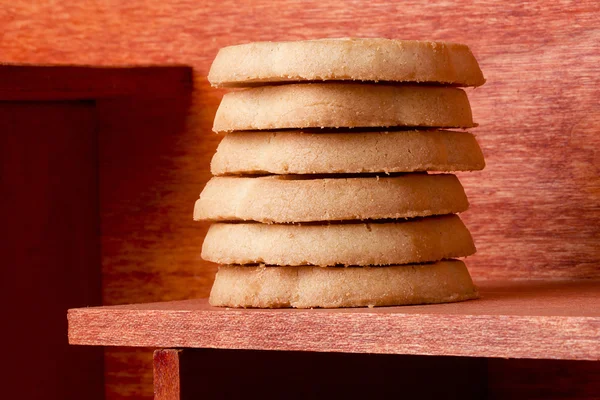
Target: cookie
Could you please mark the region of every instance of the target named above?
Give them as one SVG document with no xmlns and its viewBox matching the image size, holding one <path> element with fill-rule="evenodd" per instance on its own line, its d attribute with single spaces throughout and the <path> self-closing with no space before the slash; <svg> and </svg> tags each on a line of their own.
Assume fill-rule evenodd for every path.
<svg viewBox="0 0 600 400">
<path fill-rule="evenodd" d="M 301 174 L 402 172 L 423 171 L 461 171 L 482 170 L 485 165 L 483 154 L 474 136 L 471 133 L 433 130 L 427 131 L 367 132 L 345 133 L 306 133 L 298 131 L 236 132 L 226 135 L 220 143 L 211 163 L 211 172 L 215 175 L 250 174 Z"/>
<path fill-rule="evenodd" d="M 464 211 L 468 208 L 468 201 L 462 186 L 455 175 L 447 174 L 428 175 L 424 172 L 397 176 L 376 177 L 372 176 L 324 178 L 318 176 L 286 175 L 276 175 L 260 177 L 213 177 L 206 185 L 195 205 L 194 212 L 194 220 L 206 220 L 227 221 L 250 220 L 269 223 L 348 220 L 393 219 L 456 213 Z"/>
<path fill-rule="evenodd" d="M 231 92 L 224 95 L 214 120 L 213 130 L 218 133 L 239 130 L 255 130 L 301 128 L 349 128 L 372 127 L 432 127 L 469 128 L 474 126 L 469 101 L 464 91 L 458 88 L 431 86 L 399 86 L 379 84 L 341 83 L 323 83 L 321 84 L 295 84 L 259 87 Z"/>
<path fill-rule="evenodd" d="M 220 49 L 211 67 L 208 77 L 209 82 L 216 87 L 237 87 L 275 82 L 345 80 L 439 83 L 447 85 L 466 86 L 481 86 L 485 80 L 477 62 L 467 45 L 439 42 L 380 39 L 345 39 L 328 39 L 287 42 L 259 42 L 227 47 Z"/>
<path fill-rule="evenodd" d="M 401 266 L 379 267 L 339 267 L 325 268 L 305 266 L 301 267 L 272 267 L 220 266 L 209 299 L 210 304 L 214 306 L 239 307 L 274 308 L 286 307 L 307 308 L 320 307 L 325 308 L 402 305 L 453 302 L 477 298 L 478 294 L 464 263 L 458 259 L 430 264 L 412 264 Z"/>
<path fill-rule="evenodd" d="M 244 223 L 216 223 L 211 226 L 206 236 L 202 250 L 202 259 L 223 264 L 265 264 L 285 266 L 310 265 L 322 266 L 345 265 L 369 266 L 428 262 L 457 257 L 469 256 L 475 253 L 475 247 L 469 231 L 456 214 L 397 222 L 371 223 L 347 223 L 307 225 Z"/>
</svg>

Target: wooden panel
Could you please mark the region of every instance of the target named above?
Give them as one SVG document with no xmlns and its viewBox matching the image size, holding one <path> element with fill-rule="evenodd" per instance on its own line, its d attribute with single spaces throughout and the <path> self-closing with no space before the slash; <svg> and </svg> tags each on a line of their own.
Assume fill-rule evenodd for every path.
<svg viewBox="0 0 600 400">
<path fill-rule="evenodd" d="M 191 142 L 184 152 L 196 158 L 199 178 L 188 183 L 201 189 L 208 165 L 200 138 L 216 142 L 209 129 L 221 92 L 209 88 L 205 77 L 218 47 L 255 40 L 345 36 L 378 36 L 451 40 L 469 43 L 480 61 L 489 83 L 481 88 L 469 91 L 475 116 L 481 127 L 476 130 L 488 160 L 488 168 L 480 173 L 462 174 L 473 205 L 465 217 L 475 236 L 480 252 L 469 260 L 474 274 L 481 277 L 598 277 L 598 246 L 600 179 L 597 149 L 600 138 L 595 134 L 600 124 L 600 85 L 597 17 L 600 3 L 592 0 L 548 4 L 544 1 L 522 2 L 453 1 L 441 3 L 403 2 L 402 6 L 386 1 L 354 2 L 340 7 L 339 2 L 290 0 L 277 4 L 266 1 L 243 2 L 174 0 L 165 5 L 159 0 L 141 2 L 91 1 L 77 5 L 42 2 L 12 4 L 1 21 L 5 36 L 0 47 L 4 61 L 21 62 L 109 64 L 185 63 L 195 67 L 199 101 L 194 104 L 195 116 L 188 128 L 197 135 L 197 145 Z M 191 248 L 187 256 L 158 251 L 147 257 L 190 263 L 193 252 Z M 209 281 L 214 269 L 197 272 Z M 191 268 L 180 278 L 184 281 L 197 273 Z M 157 238 L 150 235 L 143 239 L 153 243 Z M 148 283 L 150 291 L 157 285 Z M 164 275 L 171 275 L 167 266 Z"/>
<path fill-rule="evenodd" d="M 192 221 L 193 204 L 198 195 L 199 181 L 208 177 L 197 165 L 197 159 L 215 151 L 212 143 L 203 141 L 198 133 L 186 130 L 191 103 L 190 94 L 183 93 L 176 97 L 106 99 L 97 101 L 99 121 L 100 191 L 104 289 L 104 305 L 128 303 L 132 298 L 140 301 L 173 300 L 207 295 L 213 277 L 201 273 L 197 266 L 199 251 L 207 224 L 197 224 Z M 199 154 L 190 153 L 189 148 L 194 148 Z"/>
<path fill-rule="evenodd" d="M 100 183 L 102 242 L 103 296 L 104 304 L 121 304 L 131 302 L 169 300 L 207 296 L 214 272 L 209 274 L 197 269 L 199 254 L 197 250 L 205 233 L 206 224 L 194 224 L 191 217 L 193 204 L 198 195 L 201 179 L 208 179 L 196 163 L 198 157 L 206 157 L 214 151 L 214 142 L 202 141 L 200 133 L 187 127 L 196 116 L 189 116 L 191 104 L 190 93 L 180 93 L 176 96 L 144 98 L 103 99 L 97 102 L 99 122 Z M 111 348 L 106 350 L 106 395 L 112 399 L 127 398 L 142 395 L 152 397 L 151 378 L 152 350 Z M 200 154 L 192 153 L 189 149 L 196 149 Z"/>
<path fill-rule="evenodd" d="M 235 351 L 206 349 L 198 350 L 158 350 L 154 356 L 155 386 L 156 400 L 187 400 L 203 398 L 213 399 L 222 398 L 232 399 L 247 398 L 277 399 L 350 398 L 413 398 L 480 399 L 486 395 L 486 360 L 477 358 L 398 356 L 383 355 L 333 354 L 282 351 L 274 352 L 239 350 Z"/>
<path fill-rule="evenodd" d="M 600 360 L 600 281 L 593 282 L 518 284 L 512 282 L 481 287 L 482 299 L 477 301 L 425 306 L 324 310 L 247 310 L 210 307 L 205 300 L 194 300 L 69 310 L 69 340 L 73 344 L 124 346 L 212 348 L 398 354 L 451 355 L 480 357 L 543 358 Z"/>
<path fill-rule="evenodd" d="M 65 311 L 69 308 L 101 305 L 100 251 L 98 194 L 96 118 L 93 102 L 59 102 L 37 103 L 0 102 L 0 219 L 4 233 L 0 245 L 3 256 L 1 292 L 7 314 L 3 326 L 3 376 L 2 397 L 18 399 L 103 399 L 103 353 L 101 348 L 76 348 L 67 344 Z"/>
<path fill-rule="evenodd" d="M 105 381 L 105 393 L 107 399 L 153 398 L 153 378 L 152 374 L 153 362 L 152 353 L 153 349 L 143 348 L 129 348 L 112 347 L 105 349 L 105 357 L 104 359 L 105 371 L 104 377 Z"/>
<path fill-rule="evenodd" d="M 594 0 L 553 3 L 540 0 L 526 2 L 448 1 L 440 3 L 411 0 L 400 3 L 380 0 L 351 2 L 286 0 L 282 2 L 250 1 L 137 0 L 122 2 L 115 0 L 58 3 L 46 0 L 33 2 L 10 2 L 0 15 L 3 30 L 0 51 L 2 61 L 37 63 L 78 63 L 100 65 L 164 63 L 184 63 L 194 66 L 197 92 L 193 104 L 193 114 L 175 147 L 167 146 L 160 160 L 173 159 L 172 168 L 188 168 L 187 172 L 150 168 L 145 182 L 176 188 L 182 177 L 187 175 L 185 195 L 164 213 L 152 213 L 153 219 L 143 217 L 148 197 L 128 198 L 126 211 L 135 211 L 121 216 L 136 234 L 113 237 L 105 255 L 105 265 L 120 265 L 106 280 L 105 300 L 110 304 L 184 298 L 192 293 L 202 296 L 207 295 L 215 267 L 198 259 L 203 226 L 160 233 L 158 229 L 145 230 L 146 224 L 163 225 L 186 223 L 165 219 L 190 212 L 187 196 L 195 190 L 197 195 L 208 176 L 208 159 L 219 138 L 209 130 L 222 91 L 209 89 L 205 76 L 218 47 L 256 40 L 277 40 L 348 36 L 381 36 L 414 39 L 425 38 L 466 42 L 473 48 L 489 81 L 484 87 L 469 91 L 475 117 L 481 126 L 475 129 L 489 163 L 485 171 L 461 175 L 473 207 L 463 217 L 473 232 L 479 252 L 467 261 L 475 278 L 599 278 L 600 177 L 598 166 L 600 111 L 600 83 L 597 15 L 600 11 L 600 3 Z M 145 263 L 153 266 L 147 274 L 142 267 Z M 136 376 L 136 370 L 128 370 L 125 377 Z M 169 186 L 169 176 L 179 179 Z M 134 156 L 130 168 L 136 168 Z"/>
<path fill-rule="evenodd" d="M 192 89 L 192 71 L 190 67 L 182 66 L 158 67 L 160 66 L 146 67 L 112 68 L 108 67 L 57 66 L 0 65 L 0 100 L 73 100 L 107 98 L 105 97 L 140 96 L 175 95 Z"/>
</svg>

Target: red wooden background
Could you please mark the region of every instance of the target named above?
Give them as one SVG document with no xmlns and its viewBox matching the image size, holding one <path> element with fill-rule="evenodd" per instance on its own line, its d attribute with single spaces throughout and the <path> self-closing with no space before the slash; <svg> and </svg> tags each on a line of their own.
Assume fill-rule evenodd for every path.
<svg viewBox="0 0 600 400">
<path fill-rule="evenodd" d="M 104 100 L 98 107 L 109 115 L 99 131 L 103 290 L 104 304 L 177 299 L 208 295 L 215 268 L 201 261 L 199 250 L 206 225 L 191 222 L 192 205 L 208 176 L 208 161 L 220 138 L 209 131 L 222 92 L 210 89 L 205 77 L 218 47 L 257 40 L 280 40 L 346 36 L 446 40 L 468 43 L 479 60 L 488 84 L 469 92 L 475 119 L 481 126 L 475 130 L 489 165 L 484 171 L 460 175 L 473 206 L 463 217 L 472 231 L 480 252 L 466 260 L 475 278 L 600 278 L 600 182 L 598 150 L 600 143 L 600 3 L 596 1 L 447 1 L 442 3 L 411 1 L 234 1 L 160 0 L 18 1 L 0 0 L 0 62 L 112 65 L 131 64 L 188 64 L 195 68 L 196 91 L 189 110 L 185 100 L 180 104 Z M 151 352 L 113 349 L 107 352 L 106 375 L 109 399 L 151 395 Z M 186 124 L 175 124 L 189 111 Z"/>
</svg>

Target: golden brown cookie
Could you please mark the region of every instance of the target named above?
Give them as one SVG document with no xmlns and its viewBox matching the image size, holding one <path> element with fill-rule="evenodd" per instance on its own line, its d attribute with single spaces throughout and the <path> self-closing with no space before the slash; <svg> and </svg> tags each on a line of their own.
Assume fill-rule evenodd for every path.
<svg viewBox="0 0 600 400">
<path fill-rule="evenodd" d="M 482 170 L 485 165 L 483 154 L 474 136 L 466 132 L 430 130 L 425 131 L 369 132 L 337 133 L 307 133 L 298 131 L 236 132 L 226 135 L 220 143 L 211 163 L 211 170 L 214 175 L 259 174 L 302 174 L 396 172 L 429 171 L 461 171 Z"/>
<path fill-rule="evenodd" d="M 311 265 L 321 266 L 346 265 L 370 266 L 430 262 L 444 259 L 469 256 L 475 253 L 475 247 L 469 231 L 456 214 L 396 222 L 372 223 L 350 223 L 295 225 L 287 224 L 233 223 L 216 223 L 211 226 L 204 241 L 202 252 L 202 259 L 223 264 L 263 264 L 284 266 Z"/>
<path fill-rule="evenodd" d="M 279 175 L 260 177 L 213 177 L 206 185 L 195 205 L 194 212 L 194 220 L 235 221 L 241 220 L 280 223 L 293 222 L 388 219 L 406 218 L 463 212 L 468 208 L 468 201 L 462 186 L 455 175 L 418 173 L 397 176 L 373 177 L 329 178 L 295 175 L 291 176 Z"/>
<path fill-rule="evenodd" d="M 286 307 L 307 308 L 320 307 L 325 308 L 402 305 L 453 302 L 477 298 L 478 294 L 465 265 L 462 261 L 452 260 L 428 264 L 412 264 L 400 266 L 380 267 L 334 267 L 330 268 L 310 267 L 220 266 L 209 299 L 210 304 L 214 306 L 239 307 L 274 308 Z"/>
<path fill-rule="evenodd" d="M 294 84 L 260 87 L 231 92 L 224 95 L 215 117 L 213 130 L 218 133 L 239 130 L 246 130 L 322 128 L 399 127 L 432 127 L 469 128 L 474 126 L 469 101 L 464 91 L 457 88 L 432 86 L 368 84 L 350 83 L 323 83 L 321 84 Z"/>
<path fill-rule="evenodd" d="M 467 86 L 478 86 L 484 84 L 485 80 L 477 62 L 467 45 L 439 42 L 381 39 L 360 39 L 342 38 L 299 41 L 291 42 L 257 42 L 227 47 L 220 49 L 211 67 L 208 77 L 211 84 L 216 87 L 236 87 L 276 82 L 344 80 L 440 83 L 448 85 Z"/>
</svg>

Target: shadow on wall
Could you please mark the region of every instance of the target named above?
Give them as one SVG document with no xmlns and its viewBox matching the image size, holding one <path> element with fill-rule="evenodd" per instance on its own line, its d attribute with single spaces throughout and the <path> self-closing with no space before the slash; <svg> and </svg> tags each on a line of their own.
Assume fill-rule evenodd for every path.
<svg viewBox="0 0 600 400">
<path fill-rule="evenodd" d="M 103 165 L 111 165 L 102 146 L 106 139 L 114 137 L 109 122 L 119 119 L 131 129 L 119 132 L 119 149 L 129 150 L 131 154 L 114 152 L 115 157 L 138 162 L 148 153 L 157 139 L 168 133 L 173 141 L 185 131 L 192 90 L 192 69 L 187 67 L 98 68 L 70 66 L 47 67 L 3 65 L 0 69 L 0 151 L 2 205 L 0 215 L 6 234 L 1 241 L 5 265 L 2 292 L 11 303 L 10 312 L 11 327 L 7 332 L 4 362 L 11 366 L 4 377 L 10 384 L 3 388 L 4 398 L 87 399 L 104 399 L 104 366 L 102 349 L 68 346 L 66 309 L 103 304 L 101 263 L 105 255 L 101 243 L 105 199 L 113 189 L 106 183 Z M 118 187 L 122 185 L 135 190 L 158 178 L 144 175 L 158 172 L 143 164 L 129 164 L 111 181 Z M 107 111 L 102 104 L 135 105 L 136 114 L 129 115 L 127 106 Z M 132 169 L 143 173 L 130 176 Z M 129 230 L 130 237 L 139 235 Z"/>
</svg>

